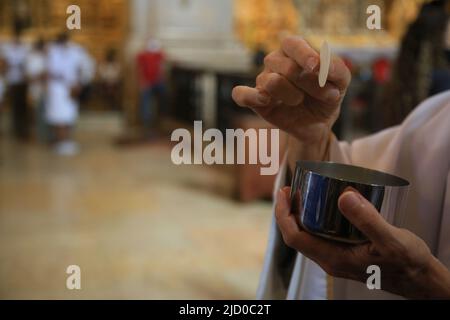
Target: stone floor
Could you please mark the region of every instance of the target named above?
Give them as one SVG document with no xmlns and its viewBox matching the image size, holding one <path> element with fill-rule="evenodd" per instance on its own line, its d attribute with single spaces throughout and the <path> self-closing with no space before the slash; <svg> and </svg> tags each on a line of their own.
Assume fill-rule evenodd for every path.
<svg viewBox="0 0 450 320">
<path fill-rule="evenodd" d="M 118 116 L 89 114 L 83 116 L 77 129 L 77 137 L 82 149 L 80 154 L 71 158 L 57 156 L 45 147 L 35 144 L 20 144 L 12 141 L 4 131 L 0 138 L 0 298 L 61 299 L 89 299 L 94 298 L 117 299 L 248 299 L 254 298 L 263 258 L 270 218 L 270 203 L 239 204 L 228 196 L 232 182 L 228 173 L 213 168 L 197 166 L 174 166 L 170 160 L 170 146 L 165 142 L 135 147 L 116 147 L 112 139 L 122 131 Z M 66 267 L 73 264 L 81 267 L 81 290 L 67 290 L 66 285 Z"/>
</svg>

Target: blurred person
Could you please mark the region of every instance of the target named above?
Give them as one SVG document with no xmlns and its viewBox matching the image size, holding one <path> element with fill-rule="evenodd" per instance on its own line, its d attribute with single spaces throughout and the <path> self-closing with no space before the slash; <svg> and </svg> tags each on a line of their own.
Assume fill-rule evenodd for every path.
<svg viewBox="0 0 450 320">
<path fill-rule="evenodd" d="M 152 103 L 155 97 L 159 97 L 161 103 L 165 90 L 163 71 L 163 66 L 165 58 L 161 44 L 157 39 L 150 39 L 144 51 L 137 54 L 137 68 L 139 80 L 140 94 L 139 111 L 142 122 L 146 129 L 151 129 L 155 120 L 156 111 Z"/>
<path fill-rule="evenodd" d="M 5 76 L 6 65 L 1 55 L 2 49 L 0 45 L 0 115 L 2 110 L 3 105 L 4 97 L 6 89 Z M 1 124 L 1 119 L 0 122 Z M 1 42 L 0 44 L 1 46 Z"/>
<path fill-rule="evenodd" d="M 115 110 L 120 110 L 121 82 L 121 67 L 119 62 L 117 58 L 117 51 L 114 49 L 110 49 L 106 52 L 104 61 L 100 64 L 98 69 L 99 77 L 100 84 L 104 101 L 108 108 Z"/>
<path fill-rule="evenodd" d="M 12 127 L 14 136 L 21 140 L 26 140 L 29 138 L 30 128 L 30 117 L 26 98 L 27 94 L 27 84 L 25 74 L 25 62 L 29 49 L 27 45 L 22 41 L 21 37 L 22 33 L 20 28 L 15 28 L 12 42 L 3 44 L 2 55 L 6 65 L 6 73 L 5 77 L 8 93 L 10 96 L 11 105 Z"/>
<path fill-rule="evenodd" d="M 2 126 L 2 114 L 4 107 L 3 108 L 4 102 L 4 98 L 6 90 L 6 87 L 5 76 L 4 76 L 6 68 L 6 65 L 1 55 L 2 50 L 1 43 L 0 44 L 0 134 L 1 136 Z"/>
<path fill-rule="evenodd" d="M 52 130 L 52 136 L 54 140 L 54 149 L 57 154 L 64 155 L 74 155 L 79 151 L 79 147 L 72 139 L 72 131 L 78 117 L 78 101 L 81 89 L 82 51 L 79 46 L 69 41 L 69 37 L 66 33 L 62 33 L 57 36 L 56 41 L 48 47 L 47 66 L 48 78 L 46 100 L 46 119 Z"/>
<path fill-rule="evenodd" d="M 322 88 L 318 85 L 319 55 L 303 37 L 288 37 L 282 41 L 280 49 L 269 54 L 265 59 L 265 69 L 257 76 L 255 88 L 240 86 L 233 89 L 232 96 L 238 105 L 250 108 L 267 121 L 288 134 L 288 149 L 284 163 L 280 169 L 275 188 L 277 192 L 268 246 L 257 296 L 263 299 L 349 299 L 450 298 L 450 90 L 432 97 L 419 105 L 402 124 L 350 143 L 338 142 L 331 130 L 340 114 L 342 102 L 351 81 L 351 74 L 344 62 L 338 57 L 333 57 L 326 85 Z M 409 180 L 411 184 L 404 214 L 397 212 L 393 221 L 403 221 L 394 226 L 387 223 L 376 209 L 360 194 L 353 189 L 347 189 L 340 195 L 338 206 L 343 215 L 370 240 L 366 244 L 352 245 L 330 241 L 313 235 L 302 229 L 290 209 L 289 186 L 296 164 L 299 160 L 330 161 L 355 165 L 396 174 Z M 381 268 L 381 290 L 370 290 L 365 283 L 368 279 L 367 268 L 375 264 Z"/>
<path fill-rule="evenodd" d="M 46 74 L 47 70 L 46 63 L 46 56 L 45 43 L 43 39 L 38 39 L 35 43 L 32 49 L 26 58 L 25 69 L 26 76 L 28 80 L 28 96 L 34 109 L 35 115 L 35 122 L 37 137 L 40 142 L 48 142 L 48 136 L 47 123 L 45 117 L 45 96 Z"/>
<path fill-rule="evenodd" d="M 79 103 L 82 105 L 86 104 L 89 100 L 92 90 L 92 84 L 95 76 L 96 70 L 96 61 L 89 53 L 86 49 L 76 44 L 72 44 L 79 52 L 80 61 L 81 65 L 80 70 L 80 84 Z"/>
<path fill-rule="evenodd" d="M 431 95 L 450 89 L 450 58 L 448 53 L 450 49 L 450 0 L 435 0 L 423 5 L 417 18 L 409 27 L 401 42 L 400 49 L 392 73 L 391 80 L 385 85 L 380 104 L 383 108 L 383 118 L 379 121 L 383 128 L 400 124 L 417 105 Z"/>
</svg>

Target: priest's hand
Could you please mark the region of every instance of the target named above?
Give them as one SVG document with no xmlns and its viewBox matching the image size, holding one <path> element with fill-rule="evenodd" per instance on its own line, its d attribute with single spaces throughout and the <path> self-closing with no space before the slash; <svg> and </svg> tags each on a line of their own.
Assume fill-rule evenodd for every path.
<svg viewBox="0 0 450 320">
<path fill-rule="evenodd" d="M 348 245 L 329 241 L 312 235 L 306 232 L 299 227 L 294 216 L 290 213 L 289 202 L 289 187 L 279 190 L 276 206 L 276 220 L 286 244 L 300 252 L 321 266 L 331 276 L 350 279 L 365 283 L 370 275 L 366 273 L 367 267 L 371 265 L 379 266 L 381 273 L 381 289 L 409 298 L 415 298 L 450 299 L 450 271 L 432 255 L 424 241 L 407 230 L 397 228 L 386 222 L 369 201 L 353 190 L 346 191 L 340 196 L 338 204 L 341 211 L 352 224 L 368 237 L 369 242 L 361 245 Z"/>
<path fill-rule="evenodd" d="M 289 149 L 293 159 L 292 164 L 299 159 L 324 160 L 331 133 L 331 129 L 339 115 L 341 103 L 351 79 L 350 72 L 342 60 L 336 57 L 332 58 L 328 80 L 325 86 L 321 88 L 318 83 L 318 70 L 320 63 L 319 55 L 303 38 L 291 36 L 283 40 L 280 49 L 267 55 L 264 62 L 265 66 L 264 71 L 257 76 L 255 89 L 241 85 L 234 88 L 232 94 L 233 98 L 238 105 L 250 108 L 267 121 L 289 134 Z"/>
</svg>

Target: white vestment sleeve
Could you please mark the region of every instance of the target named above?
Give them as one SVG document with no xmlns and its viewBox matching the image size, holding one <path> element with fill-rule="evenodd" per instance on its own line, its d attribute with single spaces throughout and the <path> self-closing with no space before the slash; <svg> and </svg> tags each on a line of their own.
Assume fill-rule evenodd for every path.
<svg viewBox="0 0 450 320">
<path fill-rule="evenodd" d="M 291 279 L 291 275 L 296 254 L 296 252 L 285 245 L 283 241 L 274 217 L 273 218 L 270 226 L 268 246 L 264 262 L 263 268 L 257 293 L 257 299 L 285 299 L 287 290 Z M 280 168 L 280 170 L 275 183 L 273 199 L 276 199 L 276 194 L 283 185 L 286 178 L 286 160 L 284 160 Z M 275 206 L 275 200 L 273 206 Z"/>
</svg>

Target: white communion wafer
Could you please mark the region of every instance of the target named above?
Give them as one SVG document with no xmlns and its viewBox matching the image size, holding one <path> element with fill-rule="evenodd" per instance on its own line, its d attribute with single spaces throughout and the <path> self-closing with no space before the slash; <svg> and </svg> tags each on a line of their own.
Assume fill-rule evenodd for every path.
<svg viewBox="0 0 450 320">
<path fill-rule="evenodd" d="M 320 87 L 324 87 L 326 83 L 328 76 L 330 65 L 331 59 L 331 55 L 330 48 L 327 42 L 325 41 L 324 41 L 321 48 L 320 53 L 320 62 L 319 81 L 319 85 Z"/>
</svg>

